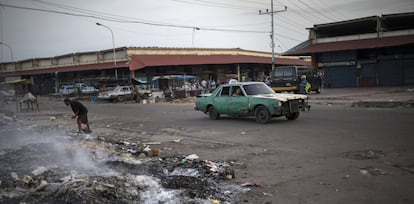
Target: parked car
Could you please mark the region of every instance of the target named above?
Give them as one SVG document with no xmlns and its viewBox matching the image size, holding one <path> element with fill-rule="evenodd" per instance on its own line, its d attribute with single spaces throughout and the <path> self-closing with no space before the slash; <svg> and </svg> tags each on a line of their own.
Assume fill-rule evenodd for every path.
<svg viewBox="0 0 414 204">
<path fill-rule="evenodd" d="M 73 85 L 64 85 L 59 89 L 59 93 L 63 95 L 67 95 L 72 94 L 75 92 L 75 86 Z"/>
<path fill-rule="evenodd" d="M 96 88 L 92 86 L 88 86 L 87 84 L 83 83 L 77 83 L 73 86 L 76 88 L 79 88 L 82 94 L 83 93 L 89 94 L 91 93 L 95 93 L 99 92 L 99 89 Z"/>
<path fill-rule="evenodd" d="M 131 100 L 133 95 L 132 90 L 133 89 L 129 86 L 118 86 L 110 90 L 102 92 L 99 93 L 98 98 L 100 100 L 107 100 L 111 101 L 116 100 L 118 101 Z"/>
<path fill-rule="evenodd" d="M 311 87 L 310 86 L 310 91 L 314 91 L 319 94 L 321 91 L 322 84 L 322 80 L 321 76 L 317 73 L 315 68 L 308 66 L 277 66 L 272 73 L 272 78 L 271 85 L 272 89 L 278 92 L 285 91 L 294 91 L 295 93 L 299 93 L 301 80 L 301 76 L 306 76 L 306 80 L 310 83 Z"/>
<path fill-rule="evenodd" d="M 195 110 L 201 111 L 209 115 L 210 119 L 217 120 L 221 114 L 238 117 L 243 116 L 255 116 L 256 121 L 259 123 L 266 123 L 270 121 L 272 117 L 284 116 L 289 120 L 294 120 L 298 118 L 301 110 L 304 110 L 307 105 L 308 96 L 299 94 L 286 94 L 276 93 L 268 86 L 262 82 L 243 82 L 239 83 L 227 84 L 220 85 L 212 94 L 201 94 L 196 99 L 195 106 Z"/>
</svg>

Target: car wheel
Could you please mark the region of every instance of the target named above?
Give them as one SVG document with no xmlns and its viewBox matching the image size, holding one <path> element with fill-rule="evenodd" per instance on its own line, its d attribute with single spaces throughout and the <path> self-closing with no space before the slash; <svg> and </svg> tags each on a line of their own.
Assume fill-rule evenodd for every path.
<svg viewBox="0 0 414 204">
<path fill-rule="evenodd" d="M 121 96 L 117 96 L 117 101 L 122 102 L 124 99 L 124 97 L 120 95 Z"/>
<path fill-rule="evenodd" d="M 299 117 L 300 113 L 301 112 L 292 112 L 294 113 L 290 113 L 286 115 L 286 118 L 289 120 L 295 120 Z"/>
<path fill-rule="evenodd" d="M 255 112 L 256 122 L 260 123 L 264 123 L 262 124 L 269 122 L 269 121 L 271 118 L 270 114 L 266 107 L 262 106 L 258 106 L 257 108 L 256 106 Z"/>
<path fill-rule="evenodd" d="M 215 120 L 219 119 L 220 115 L 215 109 L 214 106 L 210 106 L 208 110 L 209 115 L 210 119 Z"/>
</svg>

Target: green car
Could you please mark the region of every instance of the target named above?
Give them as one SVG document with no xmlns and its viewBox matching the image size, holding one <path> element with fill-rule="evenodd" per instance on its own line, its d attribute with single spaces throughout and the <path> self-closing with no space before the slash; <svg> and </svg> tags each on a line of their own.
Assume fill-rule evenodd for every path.
<svg viewBox="0 0 414 204">
<path fill-rule="evenodd" d="M 307 103 L 308 96 L 299 94 L 284 94 L 276 93 L 268 86 L 262 82 L 240 82 L 221 85 L 210 94 L 202 94 L 197 97 L 195 104 L 195 110 L 204 112 L 209 114 L 210 119 L 216 120 L 219 119 L 221 114 L 237 117 L 246 116 L 255 116 L 257 123 L 266 123 L 270 121 L 272 117 L 277 117 L 284 116 L 289 120 L 294 120 L 298 118 L 301 110 L 309 109 L 311 107 Z"/>
</svg>

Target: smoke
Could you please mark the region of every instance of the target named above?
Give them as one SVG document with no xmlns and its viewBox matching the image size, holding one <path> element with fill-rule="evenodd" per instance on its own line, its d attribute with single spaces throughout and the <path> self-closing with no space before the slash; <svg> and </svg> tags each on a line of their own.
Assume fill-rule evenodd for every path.
<svg viewBox="0 0 414 204">
<path fill-rule="evenodd" d="M 108 157 L 107 153 L 98 149 L 89 149 L 90 146 L 85 145 L 85 142 L 69 136 L 60 127 L 50 127 L 31 126 L 27 127 L 15 127 L 1 128 L 0 133 L 0 157 L 3 157 L 2 160 L 12 160 L 15 166 L 10 167 L 16 171 L 20 169 L 32 170 L 44 165 L 47 169 L 64 169 L 68 171 L 75 171 L 89 175 L 115 175 L 115 173 L 107 168 L 103 160 Z"/>
</svg>

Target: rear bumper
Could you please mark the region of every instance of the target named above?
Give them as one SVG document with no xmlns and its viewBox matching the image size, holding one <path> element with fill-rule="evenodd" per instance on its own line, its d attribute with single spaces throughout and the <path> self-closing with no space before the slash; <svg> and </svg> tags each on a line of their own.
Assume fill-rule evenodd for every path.
<svg viewBox="0 0 414 204">
<path fill-rule="evenodd" d="M 293 91 L 297 90 L 297 87 L 295 86 L 289 86 L 287 87 L 272 87 L 273 90 L 277 92 L 286 91 Z"/>
</svg>

